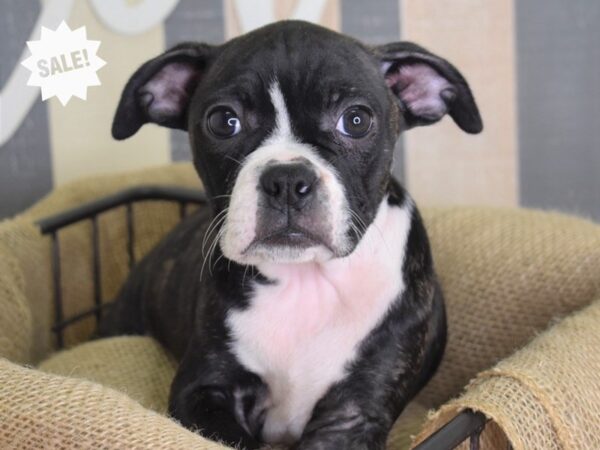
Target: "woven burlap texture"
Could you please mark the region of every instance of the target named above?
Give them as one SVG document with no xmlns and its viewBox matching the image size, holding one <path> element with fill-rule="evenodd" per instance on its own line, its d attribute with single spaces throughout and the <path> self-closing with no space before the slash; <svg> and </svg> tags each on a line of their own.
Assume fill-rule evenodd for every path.
<svg viewBox="0 0 600 450">
<path fill-rule="evenodd" d="M 82 344 L 68 350 L 56 353 L 38 366 L 40 370 L 60 375 L 81 378 L 95 382 L 122 392 L 145 407 L 162 414 L 166 413 L 169 388 L 176 369 L 176 363 L 155 340 L 148 337 L 115 337 Z M 412 440 L 411 436 L 417 433 L 428 411 L 414 401 L 406 410 L 396 424 L 388 440 L 388 448 L 393 449 L 407 449 Z"/>
<path fill-rule="evenodd" d="M 0 358 L 0 448 L 5 449 L 180 449 L 218 450 L 225 448 L 185 429 L 166 417 L 145 408 L 127 396 L 99 384 L 75 378 L 52 375 L 22 367 Z"/>
<path fill-rule="evenodd" d="M 551 322 L 589 304 L 600 292 L 600 227 L 588 221 L 553 213 L 505 209 L 459 207 L 424 210 L 438 272 L 446 295 L 449 321 L 449 340 L 446 355 L 440 370 L 418 401 L 428 407 L 436 407 L 458 393 L 471 378 L 524 345 Z M 99 177 L 61 187 L 18 218 L 0 224 L 0 355 L 17 363 L 36 363 L 50 354 L 53 348 L 50 330 L 53 319 L 49 240 L 40 236 L 33 222 L 40 218 L 131 186 L 143 184 L 163 184 L 200 187 L 191 165 L 180 164 L 131 174 Z M 152 371 L 145 382 L 134 374 L 140 368 L 165 367 L 173 362 L 155 344 L 150 342 L 117 341 L 102 349 L 91 342 L 71 361 L 44 363 L 44 369 L 68 376 L 69 389 L 77 393 L 81 382 L 82 393 L 96 382 L 128 393 L 131 401 L 163 413 L 172 366 L 165 371 Z M 72 225 L 59 234 L 63 274 L 62 283 L 66 318 L 93 305 L 90 223 Z M 100 225 L 103 299 L 111 299 L 127 274 L 125 210 L 120 208 L 100 216 Z M 134 207 L 136 258 L 141 257 L 178 219 L 179 207 L 163 202 L 148 202 Z M 88 433 L 92 419 L 83 421 L 87 406 L 63 401 L 62 376 L 51 389 L 37 391 L 21 388 L 30 394 L 29 407 L 39 404 L 46 413 L 69 420 L 70 410 L 81 414 L 81 421 L 70 422 L 84 434 Z M 24 422 L 22 428 L 2 428 L 3 417 L 11 417 L 19 411 L 11 392 L 21 383 L 16 379 L 10 384 L 0 384 L 0 449 L 8 431 L 22 438 L 37 428 Z M 95 326 L 94 318 L 70 327 L 65 336 L 67 345 L 72 346 L 87 339 Z M 57 376 L 24 369 L 4 361 L 1 371 L 18 378 L 26 372 L 25 385 L 37 376 L 47 380 Z M 392 448 L 405 448 L 406 435 L 422 415 L 422 408 L 414 407 L 417 412 L 398 426 L 410 424 L 400 432 Z M 106 408 L 100 396 L 96 408 L 107 411 L 116 400 L 125 401 L 122 395 L 104 386 L 101 391 L 106 398 Z M 93 429 L 107 429 L 123 426 L 107 417 Z M 115 448 L 135 448 L 125 439 Z M 64 446 L 75 445 L 75 441 L 66 439 Z M 199 445 L 212 445 L 197 437 Z M 542 410 L 539 423 L 548 418 Z M 34 416 L 42 422 L 46 419 L 42 414 Z M 126 382 L 119 377 L 123 374 L 130 376 Z M 66 358 L 65 351 L 54 358 Z M 588 357 L 599 358 L 597 351 Z"/>
<path fill-rule="evenodd" d="M 37 367 L 42 371 L 66 376 L 86 379 L 114 389 L 124 393 L 145 407 L 162 414 L 166 414 L 169 388 L 175 374 L 176 362 L 157 341 L 149 337 L 141 336 L 123 336 L 92 341 L 78 345 L 71 349 L 55 353 Z"/>
<path fill-rule="evenodd" d="M 482 449 L 507 448 L 507 437 L 515 450 L 543 449 L 548 450 L 575 449 L 600 449 L 600 298 L 583 310 L 563 320 L 540 335 L 525 347 L 492 368 L 479 374 L 468 386 L 464 395 L 446 404 L 430 418 L 416 442 L 420 442 L 462 409 L 469 408 L 485 412 L 503 431 L 506 437 L 484 430 L 482 437 Z"/>
<path fill-rule="evenodd" d="M 600 226 L 592 222 L 556 213 L 531 210 L 456 207 L 445 209 L 424 209 L 424 215 L 432 246 L 435 261 L 446 299 L 449 330 L 448 346 L 439 371 L 419 398 L 426 406 L 435 407 L 458 393 L 474 374 L 491 367 L 502 358 L 507 357 L 525 344 L 557 318 L 563 317 L 588 305 L 600 294 Z"/>
</svg>

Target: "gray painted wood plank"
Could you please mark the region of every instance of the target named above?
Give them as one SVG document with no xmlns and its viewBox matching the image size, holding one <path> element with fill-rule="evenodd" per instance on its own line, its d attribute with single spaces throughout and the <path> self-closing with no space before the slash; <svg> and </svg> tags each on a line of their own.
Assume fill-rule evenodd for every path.
<svg viewBox="0 0 600 450">
<path fill-rule="evenodd" d="M 46 105 L 38 100 L 14 136 L 0 148 L 0 217 L 7 217 L 13 215 L 34 203 L 52 188 L 53 182 L 49 136 L 48 115 Z M 4 85 L 21 56 L 22 51 L 40 11 L 39 0 L 22 0 L 18 2 L 10 0 L 0 0 L 0 78 L 0 86 Z M 2 114 L 11 114 L 6 109 Z"/>
<path fill-rule="evenodd" d="M 168 48 L 184 41 L 200 41 L 215 44 L 219 44 L 224 41 L 225 31 L 223 0 L 180 0 L 174 11 L 165 21 L 165 33 L 166 47 Z M 173 129 L 170 134 L 171 152 L 172 161 L 183 161 L 192 160 L 187 132 Z"/>
<path fill-rule="evenodd" d="M 600 220 L 600 26 L 600 2 L 596 0 L 530 0 L 516 2 L 518 88 L 519 106 L 519 126 L 520 200 L 524 206 L 550 208 L 580 214 Z"/>
</svg>

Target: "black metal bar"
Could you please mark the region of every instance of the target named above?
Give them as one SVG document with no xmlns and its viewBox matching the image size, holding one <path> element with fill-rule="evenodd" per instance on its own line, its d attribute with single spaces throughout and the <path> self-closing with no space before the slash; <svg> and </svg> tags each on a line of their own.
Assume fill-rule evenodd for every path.
<svg viewBox="0 0 600 450">
<path fill-rule="evenodd" d="M 62 297 L 61 280 L 60 251 L 60 247 L 57 233 L 52 231 L 51 238 L 52 261 L 53 283 L 53 290 L 55 314 L 55 323 L 61 323 L 63 319 Z M 57 346 L 60 349 L 64 347 L 64 342 L 62 330 L 58 330 L 56 334 Z"/>
<path fill-rule="evenodd" d="M 92 236 L 93 258 L 93 269 L 94 291 L 94 302 L 96 307 L 102 304 L 102 290 L 101 267 L 100 255 L 99 236 L 99 228 L 97 214 L 91 217 L 92 225 Z M 96 318 L 98 324 L 101 319 L 101 309 L 96 309 Z"/>
<path fill-rule="evenodd" d="M 52 328 L 53 332 L 57 333 L 59 332 L 68 326 L 81 320 L 88 316 L 95 315 L 99 310 L 103 310 L 108 307 L 113 303 L 109 302 L 107 303 L 103 303 L 75 315 L 65 320 L 55 324 Z"/>
<path fill-rule="evenodd" d="M 50 233 L 66 226 L 126 203 L 143 200 L 159 200 L 182 201 L 203 204 L 207 202 L 206 196 L 202 191 L 191 189 L 176 187 L 154 186 L 145 186 L 128 189 L 117 193 L 63 212 L 41 220 L 37 222 L 40 227 L 42 234 Z"/>
<path fill-rule="evenodd" d="M 470 436 L 470 450 L 479 450 L 480 448 L 480 437 L 483 430 L 483 428 L 480 428 L 474 433 Z"/>
<path fill-rule="evenodd" d="M 415 448 L 414 450 L 431 450 L 452 449 L 468 439 L 469 437 L 483 428 L 487 420 L 484 414 L 470 410 L 465 410 L 460 413 L 449 422 L 442 427 Z"/>
<path fill-rule="evenodd" d="M 187 202 L 183 201 L 180 201 L 179 203 L 179 207 L 180 219 L 182 219 L 186 217 L 187 209 Z"/>
<path fill-rule="evenodd" d="M 177 187 L 153 186 L 141 186 L 122 191 L 117 193 L 43 219 L 38 222 L 42 234 L 51 234 L 51 240 L 53 289 L 55 317 L 55 322 L 51 330 L 55 333 L 58 348 L 64 348 L 64 328 L 94 313 L 98 322 L 101 318 L 103 308 L 109 304 L 102 304 L 101 266 L 99 229 L 97 215 L 107 210 L 126 204 L 127 209 L 128 249 L 130 268 L 135 264 L 134 243 L 133 202 L 147 200 L 166 200 L 180 202 L 180 214 L 185 215 L 187 203 L 206 204 L 207 200 L 205 195 L 202 191 Z M 58 231 L 62 228 L 88 218 L 92 220 L 93 271 L 94 283 L 94 307 L 88 310 L 64 320 L 64 315 L 62 297 L 60 251 Z"/>
<path fill-rule="evenodd" d="M 134 243 L 134 226 L 133 205 L 130 201 L 126 206 L 127 237 L 127 243 L 128 259 L 129 269 L 131 270 L 135 264 Z"/>
</svg>

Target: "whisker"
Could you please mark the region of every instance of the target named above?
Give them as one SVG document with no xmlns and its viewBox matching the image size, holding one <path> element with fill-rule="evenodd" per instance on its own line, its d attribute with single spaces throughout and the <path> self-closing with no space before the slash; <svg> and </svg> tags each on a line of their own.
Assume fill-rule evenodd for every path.
<svg viewBox="0 0 600 450">
<path fill-rule="evenodd" d="M 363 233 L 366 234 L 368 228 L 364 221 L 355 211 L 350 208 L 347 210 L 350 212 L 351 216 L 355 218 L 359 223 L 363 229 Z M 389 248 L 389 247 L 383 233 L 374 220 L 373 222 L 369 225 L 374 227 L 385 246 Z"/>
<path fill-rule="evenodd" d="M 224 232 L 224 229 L 222 228 L 214 239 L 210 249 L 209 250 L 209 272 L 212 277 L 212 274 L 213 276 L 211 263 L 212 259 L 213 254 L 214 256 L 214 251 L 216 250 L 218 243 Z"/>
<path fill-rule="evenodd" d="M 360 231 L 357 227 L 353 222 L 349 222 L 351 223 L 349 224 L 351 229 L 354 233 L 356 235 L 357 239 L 360 239 L 361 236 Z"/>
<path fill-rule="evenodd" d="M 202 278 L 204 272 L 204 268 L 208 260 L 209 266 L 209 272 L 212 277 L 212 271 L 210 267 L 212 255 L 220 238 L 224 232 L 224 228 L 219 230 L 210 244 L 208 253 L 202 255 L 204 256 L 202 265 L 201 269 L 200 278 Z"/>
<path fill-rule="evenodd" d="M 222 216 L 227 210 L 228 209 L 224 209 L 224 210 L 220 212 L 211 220 L 203 238 L 202 245 L 202 249 L 204 249 L 207 240 L 212 232 L 212 228 L 216 221 L 218 221 L 221 215 Z"/>
<path fill-rule="evenodd" d="M 205 247 L 203 245 L 202 252 L 203 256 L 208 255 L 213 251 L 212 247 L 216 239 L 220 238 L 224 232 L 226 228 L 221 226 L 224 220 L 222 220 L 212 229 L 214 230 L 210 233 L 213 234 L 216 230 L 217 232 L 213 236 L 206 241 L 211 243 L 208 246 L 208 252 L 205 251 Z"/>
<path fill-rule="evenodd" d="M 366 232 L 368 228 L 367 224 L 364 221 L 355 211 L 353 211 L 354 215 L 361 225 L 362 225 L 364 232 Z"/>
<path fill-rule="evenodd" d="M 242 281 L 242 286 L 246 285 L 245 284 L 245 279 L 247 271 L 250 266 L 246 265 L 243 276 Z"/>
<path fill-rule="evenodd" d="M 367 229 L 367 226 L 357 213 L 350 208 L 348 210 L 351 215 L 352 218 L 355 218 L 359 225 L 362 232 L 362 233 L 366 233 Z M 356 224 L 352 223 L 352 224 L 356 226 Z"/>
<path fill-rule="evenodd" d="M 212 255 L 213 255 L 217 245 L 225 230 L 225 228 L 221 227 L 214 237 L 209 245 L 208 254 L 209 270 L 210 268 L 212 259 Z M 212 276 L 212 271 L 211 274 Z"/>
<path fill-rule="evenodd" d="M 220 226 L 227 216 L 228 208 L 226 208 L 215 216 L 211 222 L 203 238 L 202 245 L 202 250 L 203 256 L 207 241 L 210 239 L 210 235 Z"/>
<path fill-rule="evenodd" d="M 225 158 L 229 159 L 235 162 L 241 166 L 242 164 L 243 166 L 243 162 L 240 161 L 233 157 L 229 155 L 225 155 Z"/>
<path fill-rule="evenodd" d="M 204 268 L 206 263 L 207 257 L 208 256 L 204 256 L 203 258 L 203 262 L 201 268 L 200 276 L 200 280 L 204 279 L 203 278 Z"/>
<path fill-rule="evenodd" d="M 216 268 L 217 265 L 222 258 L 224 258 L 224 254 L 222 252 L 221 254 L 217 259 L 213 265 L 213 269 Z"/>
</svg>

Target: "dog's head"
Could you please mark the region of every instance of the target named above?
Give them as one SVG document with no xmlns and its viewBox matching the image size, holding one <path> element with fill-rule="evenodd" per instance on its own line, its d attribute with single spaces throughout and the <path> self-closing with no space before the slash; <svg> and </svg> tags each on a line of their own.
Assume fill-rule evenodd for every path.
<svg viewBox="0 0 600 450">
<path fill-rule="evenodd" d="M 354 249 L 366 227 L 371 223 L 386 192 L 395 143 L 400 132 L 413 126 L 432 124 L 448 113 L 459 127 L 470 134 L 482 131 L 482 121 L 467 82 L 452 65 L 415 44 L 402 42 L 372 48 L 348 37 L 309 23 L 288 21 L 270 25 L 217 46 L 194 43 L 181 44 L 142 65 L 126 84 L 113 124 L 113 136 L 118 139 L 128 138 L 147 122 L 188 130 L 196 168 L 219 218 L 216 223 L 220 228 L 220 246 L 225 256 L 241 264 L 257 264 L 261 262 L 300 262 L 344 256 Z"/>
</svg>

